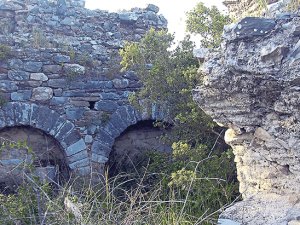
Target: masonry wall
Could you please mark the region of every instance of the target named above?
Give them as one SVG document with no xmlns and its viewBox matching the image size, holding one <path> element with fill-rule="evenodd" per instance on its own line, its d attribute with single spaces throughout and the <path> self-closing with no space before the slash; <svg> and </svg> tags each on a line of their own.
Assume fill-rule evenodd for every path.
<svg viewBox="0 0 300 225">
<path fill-rule="evenodd" d="M 139 41 L 152 26 L 156 29 L 166 29 L 167 23 L 164 17 L 158 14 L 158 7 L 150 5 L 145 9 L 136 8 L 126 12 L 110 13 L 106 11 L 84 9 L 84 1 L 57 1 L 38 0 L 16 1 L 0 1 L 0 53 L 0 83 L 1 104 L 0 109 L 0 128 L 27 126 L 40 130 L 54 138 L 63 150 L 69 167 L 78 174 L 87 175 L 92 171 L 101 172 L 104 164 L 107 160 L 114 141 L 127 127 L 140 121 L 150 119 L 161 119 L 165 117 L 164 112 L 157 106 L 141 102 L 142 110 L 138 111 L 128 103 L 128 97 L 131 93 L 139 90 L 142 86 L 135 73 L 131 71 L 120 73 L 118 50 L 123 47 L 125 41 Z"/>
</svg>

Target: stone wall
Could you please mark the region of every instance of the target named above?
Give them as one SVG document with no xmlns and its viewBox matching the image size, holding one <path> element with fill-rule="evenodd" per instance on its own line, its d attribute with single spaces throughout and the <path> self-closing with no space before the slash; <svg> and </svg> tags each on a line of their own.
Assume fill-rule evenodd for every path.
<svg viewBox="0 0 300 225">
<path fill-rule="evenodd" d="M 300 93 L 299 73 L 300 69 L 300 43 L 299 39 L 300 19 L 299 15 L 286 13 L 284 17 L 280 17 L 273 19 L 267 19 L 248 17 L 225 29 L 224 40 L 219 50 L 208 54 L 201 70 L 203 82 L 194 92 L 194 96 L 200 107 L 218 123 L 229 128 L 225 135 L 225 141 L 233 147 L 241 193 L 244 200 L 228 208 L 220 217 L 224 219 L 231 219 L 243 224 L 264 224 L 268 225 L 275 224 L 300 224 L 300 218 L 300 160 L 300 124 L 300 113 L 299 109 Z"/>
<path fill-rule="evenodd" d="M 137 110 L 129 104 L 128 97 L 131 93 L 139 90 L 142 86 L 135 73 L 129 71 L 120 73 L 118 50 L 123 47 L 125 41 L 139 41 L 146 32 L 152 27 L 156 29 L 166 29 L 167 23 L 164 17 L 158 14 L 158 7 L 150 5 L 145 9 L 136 8 L 129 11 L 114 13 L 98 10 L 93 11 L 83 8 L 84 2 L 80 0 L 65 1 L 65 0 L 52 1 L 42 0 L 18 0 L 2 1 L 0 3 L 0 97 L 0 128 L 20 126 L 27 126 L 38 129 L 51 136 L 58 142 L 66 157 L 66 161 L 70 169 L 78 174 L 87 175 L 92 171 L 100 172 L 108 157 L 115 139 L 129 126 L 143 120 L 152 119 L 161 119 L 165 117 L 164 112 L 157 106 L 141 102 L 141 111 Z"/>
</svg>

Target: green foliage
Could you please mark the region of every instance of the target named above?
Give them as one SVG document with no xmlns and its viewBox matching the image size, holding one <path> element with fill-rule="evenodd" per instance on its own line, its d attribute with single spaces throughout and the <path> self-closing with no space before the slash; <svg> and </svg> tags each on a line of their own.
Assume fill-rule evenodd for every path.
<svg viewBox="0 0 300 225">
<path fill-rule="evenodd" d="M 32 46 L 35 48 L 44 48 L 51 47 L 51 46 L 46 36 L 46 35 L 43 30 L 42 30 L 38 28 L 34 27 L 32 31 Z"/>
<path fill-rule="evenodd" d="M 46 204 L 46 200 L 40 192 L 50 193 L 50 188 L 48 184 L 38 184 L 41 186 L 37 186 L 25 184 L 17 188 L 16 193 L 18 194 L 12 194 L 6 195 L 0 194 L 0 224 L 12 225 L 19 224 L 40 224 L 43 218 L 39 218 L 42 216 L 40 211 L 42 210 L 45 211 Z"/>
<path fill-rule="evenodd" d="M 22 141 L 23 140 L 16 141 L 18 142 L 13 141 L 0 137 L 0 153 L 5 150 L 10 149 L 25 149 L 30 154 L 34 153 L 33 152 L 32 148 L 29 146 L 28 145 L 26 140 Z"/>
<path fill-rule="evenodd" d="M 211 219 L 215 219 L 218 213 L 213 214 L 234 199 L 238 193 L 235 170 L 232 154 L 228 151 L 224 151 L 226 147 L 219 139 L 218 133 L 223 132 L 221 128 L 217 127 L 210 118 L 197 106 L 192 97 L 192 89 L 201 82 L 201 78 L 197 75 L 198 62 L 193 55 L 194 44 L 187 37 L 173 50 L 169 50 L 173 42 L 173 37 L 165 31 L 156 31 L 152 28 L 139 43 L 127 43 L 121 52 L 122 60 L 121 64 L 124 70 L 129 69 L 135 71 L 144 85 L 143 89 L 134 95 L 129 96 L 129 102 L 136 104 L 142 99 L 149 99 L 158 105 L 167 107 L 173 125 L 172 132 L 165 138 L 172 144 L 173 152 L 172 157 L 164 154 L 154 153 L 150 154 L 150 160 L 149 169 L 151 173 L 160 174 L 147 181 L 152 186 L 159 182 L 162 187 L 161 199 L 166 200 L 172 198 L 186 200 L 184 209 L 175 207 L 173 213 L 180 215 L 183 209 L 198 218 L 202 216 L 201 225 Z M 206 39 L 205 47 L 216 47 L 219 40 Z M 213 34 L 221 34 L 222 25 L 217 24 Z M 189 217 L 192 225 L 196 221 Z M 216 14 L 215 9 L 208 12 Z M 219 18 L 215 15 L 214 19 Z"/>
<path fill-rule="evenodd" d="M 206 6 L 201 2 L 196 5 L 196 7 L 187 13 L 187 22 L 186 20 L 187 27 L 187 31 L 188 31 L 194 34 L 199 34 L 201 38 L 200 42 L 203 47 L 210 48 L 218 47 L 221 41 L 221 37 L 224 25 L 230 23 L 230 19 L 228 16 L 224 15 L 214 6 L 210 8 Z"/>
<path fill-rule="evenodd" d="M 102 124 L 105 124 L 110 120 L 111 114 L 110 114 L 106 112 L 102 112 L 100 118 Z"/>
<path fill-rule="evenodd" d="M 300 2 L 300 0 L 291 0 L 287 5 L 286 7 L 287 11 L 295 12 L 299 10 Z"/>
<path fill-rule="evenodd" d="M 68 224 L 84 224 L 103 225 L 124 224 L 137 225 L 146 224 L 175 225 L 210 224 L 211 219 L 205 218 L 205 214 L 191 210 L 190 204 L 197 204 L 192 198 L 184 199 L 179 193 L 171 192 L 166 196 L 161 183 L 154 184 L 149 190 L 149 186 L 145 181 L 154 175 L 146 172 L 139 177 L 129 174 L 125 177 L 120 175 L 111 179 L 105 179 L 103 184 L 96 186 L 91 186 L 90 181 L 84 183 L 80 180 L 76 181 L 81 183 L 80 189 L 75 189 L 74 183 L 67 184 L 65 187 L 60 187 L 60 192 L 55 192 L 51 191 L 49 184 L 41 184 L 34 180 L 29 180 L 29 182 L 19 187 L 15 195 L 0 195 L 0 224 L 53 224 L 57 225 Z M 125 187 L 133 180 L 137 184 L 129 189 Z"/>
<path fill-rule="evenodd" d="M 11 49 L 10 47 L 6 45 L 0 44 L 0 61 L 6 60 L 7 59 L 11 57 Z"/>
<path fill-rule="evenodd" d="M 207 220 L 217 219 L 218 211 L 225 206 L 231 203 L 238 195 L 238 184 L 236 181 L 235 166 L 233 160 L 233 155 L 231 150 L 219 154 L 215 154 L 211 156 L 206 156 L 207 148 L 205 145 L 201 145 L 194 147 L 182 142 L 177 142 L 172 144 L 173 152 L 172 157 L 156 152 L 149 153 L 151 162 L 148 168 L 149 172 L 152 173 L 160 171 L 159 175 L 155 178 L 160 181 L 165 192 L 164 197 L 170 197 L 171 193 L 177 199 L 186 199 L 185 209 L 196 217 L 204 217 L 208 216 Z M 211 217 L 207 215 L 215 214 Z"/>
<path fill-rule="evenodd" d="M 6 102 L 7 104 L 7 99 L 0 93 L 0 107 L 3 106 Z"/>
<path fill-rule="evenodd" d="M 215 126 L 211 119 L 196 105 L 192 98 L 192 89 L 200 82 L 200 78 L 197 74 L 198 62 L 193 56 L 193 49 L 194 45 L 187 36 L 174 51 L 169 50 L 173 42 L 173 36 L 164 31 L 156 31 L 152 28 L 141 41 L 140 43 L 127 43 L 124 49 L 120 51 L 122 58 L 121 64 L 124 69 L 131 69 L 135 71 L 144 85 L 143 89 L 135 96 L 130 95 L 130 101 L 137 103 L 139 99 L 149 99 L 153 102 L 159 105 L 168 107 L 169 116 L 175 126 L 174 133 L 175 140 L 179 140 L 197 142 L 205 142 L 216 138 L 211 128 Z"/>
</svg>

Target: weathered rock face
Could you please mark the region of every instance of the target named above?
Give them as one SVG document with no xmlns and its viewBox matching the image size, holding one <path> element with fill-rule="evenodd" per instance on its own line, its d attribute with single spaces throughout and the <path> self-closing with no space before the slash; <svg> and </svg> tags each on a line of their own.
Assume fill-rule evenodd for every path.
<svg viewBox="0 0 300 225">
<path fill-rule="evenodd" d="M 143 120 L 164 118 L 163 112 L 156 105 L 147 105 L 142 103 L 142 112 L 135 109 L 128 103 L 128 97 L 131 93 L 140 89 L 142 85 L 133 72 L 120 73 L 118 50 L 123 47 L 124 41 L 139 41 L 150 28 L 165 29 L 167 25 L 165 18 L 158 14 L 158 8 L 151 4 L 145 9 L 136 8 L 126 12 L 110 13 L 106 11 L 84 9 L 84 0 L 0 0 L 0 129 L 19 126 L 27 126 L 38 129 L 54 138 L 63 150 L 69 169 L 79 174 L 88 175 L 91 171 L 99 172 L 108 159 L 110 151 L 115 139 L 129 126 Z"/>
<path fill-rule="evenodd" d="M 253 0 L 225 0 L 223 3 L 228 9 L 230 17 L 234 19 L 234 20 L 243 18 L 247 16 L 252 16 L 279 17 L 283 17 L 287 14 L 285 12 L 288 10 L 292 11 L 296 11 L 298 6 L 297 7 L 297 2 L 292 0 L 265 0 L 261 1 Z"/>
<path fill-rule="evenodd" d="M 245 18 L 237 24 L 226 29 L 224 35 L 224 41 L 219 51 L 208 54 L 201 70 L 203 77 L 203 83 L 194 92 L 194 97 L 201 108 L 220 124 L 229 127 L 225 135 L 225 141 L 233 147 L 237 166 L 238 178 L 240 185 L 240 191 L 244 200 L 226 210 L 220 217 L 232 219 L 242 224 L 300 224 L 300 185 L 300 135 L 300 113 L 299 109 L 300 97 L 300 79 L 299 75 L 300 67 L 300 44 L 298 30 L 300 26 L 300 17 L 290 15 L 285 18 L 275 19 Z"/>
</svg>

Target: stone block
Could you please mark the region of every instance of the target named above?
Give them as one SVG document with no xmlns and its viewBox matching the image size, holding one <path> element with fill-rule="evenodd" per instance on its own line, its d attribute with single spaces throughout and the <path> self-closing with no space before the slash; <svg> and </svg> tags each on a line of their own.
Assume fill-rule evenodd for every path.
<svg viewBox="0 0 300 225">
<path fill-rule="evenodd" d="M 102 129 L 112 136 L 113 137 L 115 138 L 118 137 L 121 133 L 122 132 L 113 125 L 112 124 L 111 122 L 108 122 Z"/>
<path fill-rule="evenodd" d="M 100 129 L 97 134 L 97 136 L 96 140 L 97 140 L 107 145 L 108 146 L 112 146 L 114 142 L 114 138 L 109 134 L 102 129 Z"/>
<path fill-rule="evenodd" d="M 118 104 L 114 101 L 99 101 L 95 103 L 94 109 L 101 111 L 109 112 L 113 112 L 118 108 Z"/>
<path fill-rule="evenodd" d="M 85 67 L 82 66 L 78 64 L 64 64 L 63 69 L 65 75 L 70 77 L 74 77 L 78 76 L 86 74 L 85 73 Z"/>
<path fill-rule="evenodd" d="M 68 121 L 65 121 L 65 122 L 59 129 L 56 133 L 55 138 L 59 141 L 61 142 L 63 140 L 64 136 L 68 134 L 69 132 L 73 130 L 74 126 L 74 124 Z"/>
<path fill-rule="evenodd" d="M 105 144 L 99 141 L 94 141 L 92 145 L 91 151 L 93 152 L 91 153 L 97 153 L 95 154 L 102 155 L 108 157 L 111 151 L 111 147 L 113 146 L 108 146 Z"/>
<path fill-rule="evenodd" d="M 45 101 L 51 99 L 53 96 L 53 89 L 48 87 L 36 87 L 38 88 L 34 88 L 32 94 L 32 100 L 41 101 Z"/>
<path fill-rule="evenodd" d="M 9 79 L 13 80 L 20 81 L 28 80 L 30 75 L 30 73 L 24 71 L 18 70 L 20 71 L 16 70 L 12 70 L 8 72 L 8 75 Z"/>
<path fill-rule="evenodd" d="M 85 109 L 81 107 L 73 107 L 71 108 L 67 108 L 66 111 L 67 118 L 70 120 L 77 120 L 81 118 L 82 118 L 83 114 L 85 111 Z"/>
<path fill-rule="evenodd" d="M 30 124 L 31 110 L 31 105 L 26 103 L 20 103 L 16 102 L 15 104 L 14 102 L 15 119 L 16 126 L 17 125 L 28 125 Z"/>
<path fill-rule="evenodd" d="M 62 94 L 62 96 L 67 97 L 83 97 L 88 96 L 90 95 L 83 90 L 75 90 L 77 91 L 73 90 L 75 91 L 64 91 Z"/>
<path fill-rule="evenodd" d="M 86 145 L 83 139 L 80 139 L 80 140 L 73 144 L 68 147 L 67 147 L 66 151 L 66 155 L 69 156 L 73 155 L 82 151 L 86 149 Z"/>
<path fill-rule="evenodd" d="M 121 97 L 117 94 L 112 92 L 110 93 L 101 93 L 100 95 L 101 99 L 106 100 L 119 100 L 120 98 Z"/>
<path fill-rule="evenodd" d="M 18 86 L 13 82 L 12 81 L 2 80 L 0 83 L 0 91 L 6 92 L 10 91 L 14 91 L 18 90 Z"/>
<path fill-rule="evenodd" d="M 47 81 L 48 79 L 48 77 L 43 73 L 32 73 L 30 74 L 30 78 L 31 80 L 42 81 Z"/>
<path fill-rule="evenodd" d="M 54 136 L 58 135 L 57 134 L 65 123 L 67 121 L 61 117 L 59 117 L 55 124 L 54 124 L 52 128 L 49 132 L 50 135 Z"/>
<path fill-rule="evenodd" d="M 110 122 L 121 134 L 128 126 L 126 119 L 127 118 L 122 118 L 120 114 L 119 113 L 119 109 L 117 112 L 112 115 L 110 119 Z M 122 116 L 124 116 L 123 114 Z"/>
<path fill-rule="evenodd" d="M 24 68 L 23 61 L 19 59 L 14 59 L 16 58 L 8 60 L 9 68 L 13 70 L 22 70 Z"/>
<path fill-rule="evenodd" d="M 51 79 L 47 82 L 47 86 L 54 88 L 65 88 L 66 86 L 66 79 Z"/>
<path fill-rule="evenodd" d="M 56 74 L 60 72 L 62 70 L 62 66 L 58 65 L 45 65 L 42 67 L 42 71 L 45 73 L 49 73 Z"/>
<path fill-rule="evenodd" d="M 127 79 L 115 79 L 111 82 L 113 82 L 114 87 L 118 89 L 127 88 L 129 85 L 129 80 Z"/>
<path fill-rule="evenodd" d="M 122 106 L 121 108 L 120 106 L 116 113 L 118 114 L 121 119 L 122 117 L 122 120 L 123 124 L 127 127 L 136 123 L 136 120 L 134 112 L 128 107 Z M 128 109 L 129 111 L 126 110 Z"/>
<path fill-rule="evenodd" d="M 71 100 L 70 102 L 73 106 L 80 107 L 89 107 L 90 105 L 88 101 L 81 101 Z"/>
<path fill-rule="evenodd" d="M 146 10 L 151 11 L 155 13 L 158 13 L 159 11 L 159 7 L 153 4 L 148 4 L 146 8 Z"/>
<path fill-rule="evenodd" d="M 87 159 L 83 159 L 79 161 L 77 161 L 73 163 L 69 164 L 70 169 L 74 170 L 80 168 L 86 167 L 90 165 L 90 161 L 89 158 L 85 158 Z"/>
<path fill-rule="evenodd" d="M 108 158 L 104 156 L 93 153 L 92 152 L 92 157 L 91 158 L 92 162 L 103 163 L 103 164 L 107 162 L 108 160 Z"/>
<path fill-rule="evenodd" d="M 113 88 L 113 85 L 111 81 L 87 81 L 84 85 L 83 89 L 84 88 L 86 90 L 96 90 L 94 89 L 98 90 L 107 88 L 108 89 Z"/>
<path fill-rule="evenodd" d="M 70 61 L 70 56 L 58 54 L 53 57 L 54 62 L 58 64 L 65 63 L 69 63 Z"/>
<path fill-rule="evenodd" d="M 8 103 L 6 103 L 3 107 L 2 105 L 2 109 L 4 113 L 5 124 L 8 126 L 15 126 L 15 110 L 14 112 L 15 104 L 10 102 Z"/>
<path fill-rule="evenodd" d="M 85 151 L 82 151 L 68 157 L 67 158 L 70 164 L 71 163 L 72 163 L 82 160 L 86 158 L 88 158 L 88 154 L 87 151 L 83 150 Z"/>
<path fill-rule="evenodd" d="M 29 100 L 31 98 L 31 94 L 32 94 L 31 90 L 21 90 L 23 91 L 19 91 L 11 93 L 11 100 L 16 101 L 20 101 Z"/>
<path fill-rule="evenodd" d="M 30 121 L 35 127 L 40 129 L 46 132 L 47 133 L 51 131 L 53 127 L 59 119 L 59 114 L 52 110 L 46 107 L 33 107 L 31 113 L 31 121 Z"/>
<path fill-rule="evenodd" d="M 43 64 L 42 62 L 28 62 L 24 63 L 24 70 L 28 72 L 40 72 L 42 68 Z"/>
<path fill-rule="evenodd" d="M 62 105 L 68 102 L 69 98 L 67 97 L 54 97 L 50 100 L 50 104 L 53 105 Z"/>
<path fill-rule="evenodd" d="M 121 12 L 123 13 L 119 13 L 119 18 L 121 23 L 130 23 L 128 24 L 135 23 L 138 19 L 139 17 L 140 16 L 133 12 Z"/>
<path fill-rule="evenodd" d="M 81 136 L 79 132 L 75 129 L 74 129 L 62 138 L 64 139 L 60 142 L 62 142 L 67 146 L 69 146 L 73 144 L 81 139 Z"/>
</svg>

